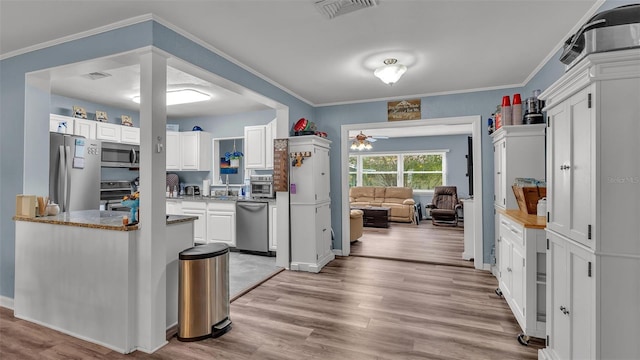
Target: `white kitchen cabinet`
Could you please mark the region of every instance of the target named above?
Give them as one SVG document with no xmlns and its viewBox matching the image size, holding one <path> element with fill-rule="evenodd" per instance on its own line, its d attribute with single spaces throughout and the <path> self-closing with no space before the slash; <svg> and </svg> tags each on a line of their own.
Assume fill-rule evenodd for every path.
<svg viewBox="0 0 640 360">
<path fill-rule="evenodd" d="M 269 203 L 269 251 L 277 251 L 277 207 L 275 203 Z"/>
<path fill-rule="evenodd" d="M 544 218 L 526 214 L 518 210 L 507 210 L 498 212 L 499 226 L 498 240 L 499 252 L 499 287 L 517 320 L 523 332 L 518 336 L 521 342 L 526 343 L 530 336 L 544 338 L 546 334 L 545 316 L 546 312 L 546 282 L 545 278 L 546 270 L 546 248 L 544 227 L 545 225 Z"/>
<path fill-rule="evenodd" d="M 235 202 L 209 202 L 207 206 L 207 227 L 206 231 L 207 235 L 207 242 L 221 242 L 225 243 L 231 247 L 236 247 L 236 230 L 235 207 Z"/>
<path fill-rule="evenodd" d="M 76 135 L 83 136 L 88 139 L 96 139 L 96 121 L 91 120 L 79 119 L 74 119 L 73 126 L 73 133 Z"/>
<path fill-rule="evenodd" d="M 167 199 L 166 202 L 166 214 L 175 215 L 182 215 L 182 203 L 180 199 Z"/>
<path fill-rule="evenodd" d="M 182 201 L 182 214 L 185 215 L 197 216 L 199 218 L 194 221 L 194 243 L 203 244 L 207 242 L 207 203 L 203 201 Z"/>
<path fill-rule="evenodd" d="M 596 315 L 593 308 L 595 291 L 593 254 L 558 234 L 550 231 L 549 235 L 548 268 L 550 290 L 547 300 L 549 304 L 549 320 L 548 335 L 550 336 L 549 345 L 554 354 L 553 358 L 566 359 L 596 359 L 593 340 L 595 333 L 594 323 Z"/>
<path fill-rule="evenodd" d="M 166 134 L 165 150 L 166 156 L 166 170 L 180 170 L 180 132 L 167 131 Z"/>
<path fill-rule="evenodd" d="M 244 154 L 245 168 L 250 169 L 265 169 L 266 165 L 265 148 L 266 140 L 265 136 L 266 128 L 262 125 L 257 126 L 245 126 L 244 131 Z"/>
<path fill-rule="evenodd" d="M 62 133 L 69 134 L 74 134 L 74 118 L 55 114 L 50 114 L 49 132 L 60 132 L 59 128 L 62 123 L 61 129 L 63 129 Z"/>
<path fill-rule="evenodd" d="M 277 119 L 274 119 L 265 126 L 265 169 L 273 169 L 274 143 L 274 139 L 276 138 L 277 130 Z"/>
<path fill-rule="evenodd" d="M 121 131 L 121 135 L 120 142 L 123 143 L 139 145 L 140 143 L 140 128 L 125 126 L 120 126 Z"/>
<path fill-rule="evenodd" d="M 276 124 L 276 119 L 275 119 L 266 125 L 248 126 L 244 127 L 244 154 L 245 168 L 250 169 L 257 169 L 264 170 L 273 169 L 273 141 L 277 133 Z"/>
<path fill-rule="evenodd" d="M 331 142 L 327 139 L 311 135 L 309 136 L 289 137 L 289 152 L 307 155 L 300 166 L 290 166 L 290 181 L 292 188 L 290 192 L 291 256 L 291 270 L 318 272 L 329 262 L 335 258 L 331 248 L 331 216 L 329 190 L 329 150 Z"/>
<path fill-rule="evenodd" d="M 329 147 L 330 141 L 317 136 L 311 135 L 290 138 L 289 147 L 289 153 L 301 153 L 305 156 L 300 167 L 292 166 L 290 173 L 290 184 L 296 189 L 290 192 L 290 201 L 292 204 L 303 203 L 313 203 L 330 201 L 330 186 Z"/>
<path fill-rule="evenodd" d="M 595 222 L 592 209 L 594 201 L 593 182 L 591 172 L 594 145 L 592 136 L 595 132 L 595 107 L 590 105 L 590 99 L 595 91 L 595 84 L 583 89 L 568 99 L 560 106 L 554 107 L 548 111 L 549 127 L 549 149 L 548 170 L 552 179 L 548 194 L 549 199 L 547 203 L 549 214 L 548 228 L 573 239 L 587 246 L 592 247 L 591 227 Z"/>
<path fill-rule="evenodd" d="M 503 209 L 517 209 L 518 205 L 512 190 L 512 186 L 516 178 L 532 178 L 545 180 L 545 124 L 533 124 L 531 125 L 523 125 L 503 126 L 492 134 L 494 149 L 494 203 L 496 207 Z"/>
<path fill-rule="evenodd" d="M 547 196 L 548 221 L 547 236 L 549 240 L 547 290 L 548 346 L 540 351 L 541 359 L 636 359 L 640 353 L 640 285 L 636 278 L 640 271 L 640 222 L 638 218 L 638 200 L 640 196 L 640 141 L 640 123 L 638 119 L 640 106 L 640 52 L 636 49 L 588 55 L 539 96 L 545 101 L 548 120 L 547 169 L 549 182 Z"/>
<path fill-rule="evenodd" d="M 121 130 L 122 126 L 120 125 L 104 122 L 96 122 L 96 139 L 104 141 L 117 142 L 121 142 Z"/>
<path fill-rule="evenodd" d="M 212 165 L 212 153 L 211 134 L 206 132 L 198 131 L 194 131 L 190 132 L 180 132 L 180 170 L 197 171 L 211 171 Z"/>
</svg>

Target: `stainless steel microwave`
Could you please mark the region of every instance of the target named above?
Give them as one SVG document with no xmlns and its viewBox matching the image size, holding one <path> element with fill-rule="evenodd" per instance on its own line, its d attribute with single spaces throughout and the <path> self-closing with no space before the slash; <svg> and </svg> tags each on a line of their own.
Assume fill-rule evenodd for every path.
<svg viewBox="0 0 640 360">
<path fill-rule="evenodd" d="M 274 198 L 275 196 L 272 175 L 251 175 L 250 180 L 251 192 L 251 196 L 255 198 Z"/>
<path fill-rule="evenodd" d="M 107 142 L 102 142 L 101 159 L 101 167 L 114 167 L 135 168 L 139 168 L 139 145 L 135 145 Z"/>
</svg>

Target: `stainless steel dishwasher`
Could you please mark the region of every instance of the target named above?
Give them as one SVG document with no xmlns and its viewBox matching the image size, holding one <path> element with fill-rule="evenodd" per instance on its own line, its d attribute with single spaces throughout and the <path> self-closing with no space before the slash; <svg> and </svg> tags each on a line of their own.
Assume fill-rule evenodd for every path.
<svg viewBox="0 0 640 360">
<path fill-rule="evenodd" d="M 239 250 L 249 251 L 258 253 L 269 254 L 268 241 L 269 234 L 268 215 L 268 202 L 261 201 L 240 200 L 236 202 L 236 248 Z"/>
</svg>

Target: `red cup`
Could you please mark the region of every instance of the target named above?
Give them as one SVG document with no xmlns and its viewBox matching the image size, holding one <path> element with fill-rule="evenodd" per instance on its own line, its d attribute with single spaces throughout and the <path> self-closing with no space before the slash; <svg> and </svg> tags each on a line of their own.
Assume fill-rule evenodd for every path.
<svg viewBox="0 0 640 360">
<path fill-rule="evenodd" d="M 519 93 L 513 95 L 513 105 L 516 105 L 521 104 L 521 97 Z"/>
<path fill-rule="evenodd" d="M 502 107 L 510 106 L 510 97 L 508 96 L 503 96 L 502 103 Z"/>
</svg>

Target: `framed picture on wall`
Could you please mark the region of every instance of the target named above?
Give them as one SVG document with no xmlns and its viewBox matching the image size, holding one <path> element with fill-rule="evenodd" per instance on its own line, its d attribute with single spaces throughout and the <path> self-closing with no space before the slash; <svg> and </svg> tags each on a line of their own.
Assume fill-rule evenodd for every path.
<svg viewBox="0 0 640 360">
<path fill-rule="evenodd" d="M 133 126 L 133 123 L 131 117 L 126 115 L 122 115 L 121 118 L 121 124 L 125 126 Z"/>
<path fill-rule="evenodd" d="M 86 119 L 87 119 L 87 115 L 85 110 L 83 107 L 77 106 L 73 106 L 73 117 L 77 118 Z"/>
<path fill-rule="evenodd" d="M 108 117 L 106 112 L 104 111 L 96 111 L 95 117 L 96 121 L 103 122 L 108 122 Z"/>
</svg>

